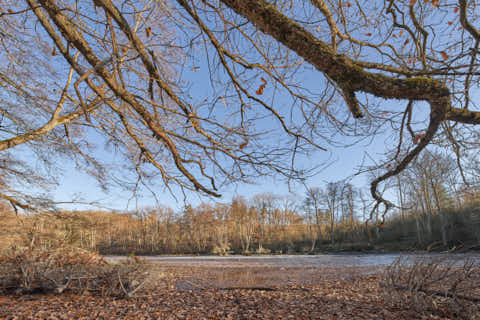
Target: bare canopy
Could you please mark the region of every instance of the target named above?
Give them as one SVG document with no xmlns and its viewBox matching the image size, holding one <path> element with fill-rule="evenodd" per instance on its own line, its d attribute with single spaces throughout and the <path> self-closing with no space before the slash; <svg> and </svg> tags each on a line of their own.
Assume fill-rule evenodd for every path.
<svg viewBox="0 0 480 320">
<path fill-rule="evenodd" d="M 479 84 L 478 55 L 480 32 L 475 26 L 477 20 L 477 1 L 377 0 L 372 1 L 318 0 L 303 1 L 283 0 L 138 0 L 111 1 L 7 0 L 0 4 L 0 79 L 1 111 L 2 197 L 16 206 L 27 208 L 34 199 L 20 192 L 24 186 L 40 181 L 51 182 L 55 175 L 50 173 L 57 157 L 66 157 L 91 174 L 106 188 L 115 183 L 123 185 L 135 192 L 150 188 L 159 179 L 167 189 L 174 186 L 220 197 L 221 186 L 230 182 L 249 182 L 260 175 L 279 174 L 289 179 L 305 179 L 318 163 L 306 169 L 298 159 L 329 148 L 387 132 L 395 143 L 376 164 L 370 193 L 378 205 L 392 206 L 378 191 L 379 184 L 401 172 L 429 144 L 449 149 L 466 183 L 469 174 L 462 167 L 465 154 L 478 147 L 478 134 L 474 128 L 480 121 L 480 110 L 473 97 Z M 121 158 L 118 163 L 95 150 L 97 139 Z M 17 151 L 32 153 L 43 165 L 33 170 L 31 161 L 21 161 Z M 31 179 L 33 171 L 40 179 Z"/>
</svg>

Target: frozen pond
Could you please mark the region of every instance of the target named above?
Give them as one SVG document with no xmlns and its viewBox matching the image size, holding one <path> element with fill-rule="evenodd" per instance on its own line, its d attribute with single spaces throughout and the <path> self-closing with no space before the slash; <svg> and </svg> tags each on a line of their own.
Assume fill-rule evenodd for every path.
<svg viewBox="0 0 480 320">
<path fill-rule="evenodd" d="M 250 256 L 235 256 L 235 255 L 223 257 L 217 256 L 146 256 L 142 257 L 149 261 L 156 262 L 163 264 L 183 266 L 262 266 L 289 267 L 358 267 L 380 267 L 388 265 L 395 261 L 401 255 L 396 252 L 391 254 L 330 254 L 308 255 L 272 255 Z M 462 261 L 472 258 L 480 262 L 480 254 L 405 254 L 409 259 L 422 258 L 443 258 Z M 105 256 L 109 260 L 118 260 L 125 259 L 125 257 L 115 256 Z"/>
</svg>

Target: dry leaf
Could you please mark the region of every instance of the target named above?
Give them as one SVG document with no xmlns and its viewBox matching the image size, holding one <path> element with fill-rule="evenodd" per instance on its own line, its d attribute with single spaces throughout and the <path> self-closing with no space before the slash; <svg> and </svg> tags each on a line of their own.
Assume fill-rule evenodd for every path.
<svg viewBox="0 0 480 320">
<path fill-rule="evenodd" d="M 257 95 L 262 95 L 266 86 L 267 82 L 262 76 L 260 79 L 263 82 L 260 86 L 256 92 Z"/>
<path fill-rule="evenodd" d="M 372 36 L 372 33 L 367 33 L 366 36 Z"/>
<path fill-rule="evenodd" d="M 459 8 L 459 7 L 456 7 L 454 10 L 455 15 L 457 12 L 458 14 Z"/>
<path fill-rule="evenodd" d="M 57 55 L 56 51 L 56 47 L 54 46 L 53 45 L 52 54 L 51 52 L 52 56 L 56 56 Z"/>
<path fill-rule="evenodd" d="M 248 144 L 249 140 L 250 139 L 246 138 L 243 143 L 239 145 L 239 149 L 244 149 Z"/>
<path fill-rule="evenodd" d="M 147 26 L 145 30 L 146 32 L 146 37 L 149 38 L 151 36 L 152 32 L 152 31 L 151 27 Z"/>
<path fill-rule="evenodd" d="M 399 37 L 401 37 L 403 33 L 403 30 L 400 30 L 399 35 Z"/>
<path fill-rule="evenodd" d="M 423 139 L 425 135 L 424 133 L 420 134 L 419 134 L 414 137 L 414 141 L 413 141 L 415 145 L 419 143 L 421 139 Z"/>
<path fill-rule="evenodd" d="M 452 25 L 453 23 L 454 22 L 450 21 L 449 20 L 448 25 Z"/>
<path fill-rule="evenodd" d="M 441 51 L 440 53 L 442 56 L 443 60 L 447 60 L 449 56 L 448 55 L 445 51 Z"/>
</svg>

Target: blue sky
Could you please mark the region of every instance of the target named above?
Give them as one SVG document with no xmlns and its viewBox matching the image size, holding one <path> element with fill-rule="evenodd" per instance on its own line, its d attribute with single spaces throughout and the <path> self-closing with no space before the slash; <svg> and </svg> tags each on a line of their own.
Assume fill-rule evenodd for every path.
<svg viewBox="0 0 480 320">
<path fill-rule="evenodd" d="M 371 142 L 367 140 L 350 147 L 334 147 L 328 146 L 328 151 L 318 151 L 309 157 L 302 160 L 300 165 L 308 167 L 323 164 L 318 174 L 310 178 L 306 182 L 307 187 L 323 187 L 328 182 L 341 180 L 353 175 L 355 171 L 362 163 L 366 152 L 374 159 L 378 159 L 384 151 L 384 138 L 380 135 Z M 154 206 L 156 203 L 154 198 L 147 193 L 136 199 L 129 193 L 119 189 L 112 189 L 107 195 L 103 192 L 94 178 L 78 171 L 70 164 L 64 164 L 64 176 L 60 179 L 60 184 L 54 193 L 55 200 L 68 202 L 75 198 L 80 198 L 86 202 L 99 202 L 107 208 L 118 210 L 133 210 L 137 207 Z M 269 192 L 280 195 L 285 195 L 292 192 L 303 198 L 305 191 L 305 185 L 293 182 L 289 185 L 283 179 L 276 177 L 262 177 L 250 184 L 234 184 L 220 190 L 222 197 L 218 199 L 203 197 L 194 192 L 186 192 L 186 201 L 194 206 L 199 204 L 203 201 L 208 202 L 218 201 L 223 202 L 229 202 L 234 196 L 242 196 L 248 199 L 259 193 Z M 157 197 L 161 205 L 166 205 L 179 210 L 185 205 L 183 194 L 176 188 L 176 199 L 166 190 L 159 189 L 157 193 Z M 365 192 L 369 192 L 369 181 L 362 175 L 354 178 L 351 182 L 358 187 L 363 187 Z M 68 209 L 90 209 L 95 207 L 79 204 L 66 204 L 61 207 Z M 202 94 L 208 91 L 200 85 L 195 85 L 193 93 Z M 106 158 L 115 157 L 103 149 L 99 155 Z M 199 78 L 194 81 L 200 84 L 206 83 Z M 202 77 L 200 71 L 195 77 Z M 315 71 L 311 76 L 316 77 Z"/>
<path fill-rule="evenodd" d="M 59 185 L 54 194 L 56 201 L 69 201 L 73 198 L 80 196 L 87 202 L 98 201 L 107 207 L 118 210 L 134 210 L 136 206 L 152 206 L 156 204 L 153 197 L 146 195 L 138 200 L 138 204 L 127 192 L 113 189 L 109 194 L 103 193 L 95 179 L 76 170 L 71 166 L 65 166 L 65 173 L 61 180 Z M 363 143 L 350 147 L 333 149 L 329 152 L 319 151 L 307 161 L 314 163 L 321 163 L 328 160 L 328 164 L 315 176 L 307 180 L 308 187 L 323 187 L 327 182 L 344 179 L 355 173 L 355 169 L 360 166 L 366 152 L 374 158 L 378 158 L 384 150 L 384 144 L 383 139 L 377 138 L 374 143 L 369 144 Z M 197 205 L 203 201 L 207 202 L 211 201 L 228 202 L 235 196 L 243 196 L 247 199 L 258 193 L 270 192 L 281 195 L 290 194 L 288 184 L 281 179 L 273 177 L 264 177 L 252 184 L 236 184 L 221 190 L 222 197 L 218 199 L 203 197 L 193 192 L 187 192 L 187 201 L 193 205 Z M 177 209 L 184 207 L 183 196 L 179 193 L 176 200 L 166 191 L 158 193 L 158 198 L 161 204 Z M 368 192 L 369 182 L 365 176 L 361 175 L 351 181 L 358 187 L 362 187 Z M 291 191 L 302 197 L 305 191 L 305 186 L 294 182 L 291 186 Z M 76 205 L 66 204 L 63 208 L 80 209 L 88 209 L 93 207 L 82 205 Z"/>
</svg>

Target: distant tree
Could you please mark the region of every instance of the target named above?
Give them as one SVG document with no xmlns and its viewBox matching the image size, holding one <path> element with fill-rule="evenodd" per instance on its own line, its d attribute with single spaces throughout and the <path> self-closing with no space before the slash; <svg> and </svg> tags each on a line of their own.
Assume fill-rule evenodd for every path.
<svg viewBox="0 0 480 320">
<path fill-rule="evenodd" d="M 232 220 L 235 226 L 236 235 L 239 240 L 242 252 L 248 253 L 250 251 L 252 243 L 254 239 L 256 229 L 256 225 L 258 220 L 257 216 L 257 212 L 254 207 L 248 207 L 246 200 L 242 197 L 237 197 L 232 199 L 231 206 L 231 214 Z"/>
<path fill-rule="evenodd" d="M 350 183 L 344 183 L 342 190 L 342 204 L 341 202 L 342 215 L 341 219 L 347 226 L 351 228 L 354 224 L 356 219 L 356 209 L 355 207 L 357 195 L 357 191 L 355 187 Z"/>
<path fill-rule="evenodd" d="M 316 187 L 307 189 L 303 205 L 304 213 L 306 218 L 306 222 L 309 229 L 309 235 L 311 242 L 311 252 L 315 249 L 316 242 L 322 234 L 322 229 L 326 223 L 323 210 L 324 204 L 321 202 L 324 200 L 322 188 Z"/>
<path fill-rule="evenodd" d="M 280 228 L 279 233 L 277 239 L 281 239 L 282 242 L 288 242 L 291 247 L 293 244 L 290 238 L 292 234 L 295 235 L 296 229 L 296 224 L 303 219 L 296 210 L 299 210 L 299 202 L 296 195 L 291 194 L 279 197 L 278 201 L 279 205 L 280 217 L 277 228 Z"/>
<path fill-rule="evenodd" d="M 217 253 L 224 255 L 229 251 L 231 247 L 231 243 L 233 236 L 231 218 L 231 207 L 227 204 L 218 204 L 213 208 L 215 217 L 214 226 L 214 232 L 213 236 L 215 240 L 215 246 Z"/>
<path fill-rule="evenodd" d="M 257 229 L 256 231 L 258 243 L 258 249 L 259 251 L 263 250 L 263 245 L 267 237 L 268 230 L 267 229 L 274 224 L 273 217 L 274 212 L 276 208 L 275 206 L 278 196 L 271 193 L 263 193 L 255 195 L 252 199 L 252 205 L 255 210 L 257 219 Z"/>
<path fill-rule="evenodd" d="M 184 235 L 185 233 L 187 241 L 190 251 L 196 252 L 205 253 L 210 244 L 210 241 L 212 237 L 214 218 L 212 207 L 206 204 L 202 204 L 198 207 L 194 208 L 190 205 L 185 206 L 181 219 Z"/>
<path fill-rule="evenodd" d="M 329 182 L 326 187 L 323 193 L 322 197 L 325 204 L 328 216 L 328 220 L 330 232 L 330 240 L 333 245 L 335 242 L 335 225 L 339 217 L 341 210 L 341 205 L 343 196 L 344 182 L 342 181 L 338 181 L 336 182 Z"/>
<path fill-rule="evenodd" d="M 443 244 L 447 246 L 447 237 L 446 230 L 448 221 L 444 217 L 443 210 L 452 206 L 451 201 L 452 197 L 456 197 L 455 192 L 455 185 L 459 183 L 457 173 L 455 169 L 455 162 L 453 158 L 439 152 L 433 153 L 427 151 L 414 161 L 414 163 L 407 171 L 409 184 L 405 184 L 403 188 L 411 188 L 410 194 L 413 202 L 417 204 L 420 213 L 424 216 L 426 235 L 431 237 L 432 229 L 432 218 L 436 215 L 440 215 L 442 239 Z"/>
</svg>

